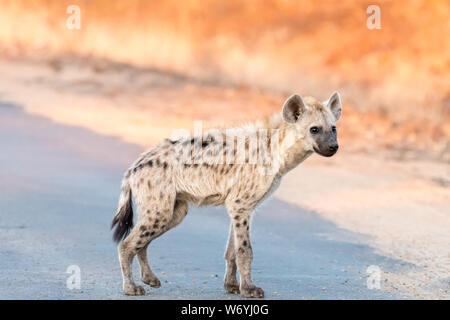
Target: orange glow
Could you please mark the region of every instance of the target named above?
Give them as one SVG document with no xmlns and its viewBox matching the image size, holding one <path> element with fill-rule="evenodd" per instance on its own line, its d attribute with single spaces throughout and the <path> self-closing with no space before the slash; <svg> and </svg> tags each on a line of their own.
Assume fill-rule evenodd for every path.
<svg viewBox="0 0 450 320">
<path fill-rule="evenodd" d="M 286 0 L 252 1 L 231 0 L 227 1 L 200 0 L 175 1 L 116 0 L 76 1 L 81 9 L 81 30 L 69 30 L 64 26 L 67 18 L 66 8 L 73 2 L 54 0 L 3 0 L 0 4 L 0 45 L 5 55 L 45 59 L 70 55 L 97 57 L 145 68 L 154 68 L 198 79 L 262 89 L 274 93 L 276 98 L 294 91 L 326 98 L 333 90 L 339 89 L 347 106 L 348 123 L 352 122 L 359 128 L 347 128 L 350 136 L 359 134 L 362 125 L 371 127 L 370 136 L 394 134 L 394 140 L 404 140 L 406 135 L 414 143 L 417 136 L 426 136 L 427 141 L 450 140 L 450 42 L 446 38 L 450 35 L 449 2 L 444 0 L 380 1 L 381 15 L 381 30 L 369 30 L 366 26 L 366 8 L 370 3 L 366 1 L 290 1 Z"/>
</svg>

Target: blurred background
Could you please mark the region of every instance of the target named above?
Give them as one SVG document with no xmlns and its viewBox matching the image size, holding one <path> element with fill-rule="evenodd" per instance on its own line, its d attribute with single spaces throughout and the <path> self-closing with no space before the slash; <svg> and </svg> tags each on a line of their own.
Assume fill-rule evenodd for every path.
<svg viewBox="0 0 450 320">
<path fill-rule="evenodd" d="M 343 115 L 338 124 L 340 151 L 332 160 L 315 157 L 286 177 L 276 197 L 315 211 L 341 227 L 370 236 L 370 244 L 382 253 L 410 263 L 421 268 L 386 274 L 391 290 L 413 297 L 448 298 L 450 266 L 450 191 L 450 1 L 443 0 L 376 1 L 381 11 L 381 28 L 370 30 L 367 26 L 369 1 L 294 1 L 286 0 L 240 1 L 187 0 L 183 1 L 122 0 L 0 0 L 0 101 L 21 105 L 26 112 L 45 117 L 64 125 L 80 126 L 103 135 L 111 135 L 144 149 L 171 135 L 174 129 L 193 129 L 193 120 L 202 120 L 204 127 L 229 126 L 279 112 L 285 99 L 294 92 L 325 100 L 335 91 L 340 91 L 343 102 Z M 67 29 L 68 6 L 76 4 L 80 7 L 81 27 L 73 30 Z M 73 138 L 64 135 L 61 140 L 73 147 Z M 95 148 L 77 146 L 85 152 L 96 153 Z"/>
<path fill-rule="evenodd" d="M 368 1 L 299 1 L 279 0 L 257 1 L 237 1 L 189 0 L 185 1 L 105 0 L 88 1 L 2 0 L 0 4 L 0 45 L 3 59 L 30 59 L 48 67 L 47 76 L 35 77 L 24 75 L 32 86 L 52 87 L 60 95 L 75 95 L 90 100 L 97 98 L 115 109 L 112 116 L 122 118 L 121 109 L 126 109 L 125 118 L 140 124 L 141 111 L 148 112 L 147 120 L 162 120 L 175 126 L 188 123 L 192 118 L 206 120 L 214 123 L 247 120 L 279 110 L 285 97 L 294 92 L 326 99 L 335 89 L 341 93 L 345 106 L 340 135 L 351 140 L 349 147 L 369 151 L 376 147 L 397 151 L 396 156 L 423 157 L 450 161 L 450 42 L 446 40 L 450 34 L 449 2 L 445 0 L 411 1 L 407 4 L 396 1 L 383 1 L 379 3 L 381 11 L 381 29 L 370 30 L 366 25 Z M 124 136 L 130 141 L 147 144 L 154 143 L 134 122 L 133 129 L 95 129 Z M 81 29 L 69 30 L 65 24 L 70 15 L 66 10 L 73 3 L 81 8 Z M 139 111 L 138 120 L 131 114 Z M 54 114 L 53 117 L 74 117 Z"/>
</svg>

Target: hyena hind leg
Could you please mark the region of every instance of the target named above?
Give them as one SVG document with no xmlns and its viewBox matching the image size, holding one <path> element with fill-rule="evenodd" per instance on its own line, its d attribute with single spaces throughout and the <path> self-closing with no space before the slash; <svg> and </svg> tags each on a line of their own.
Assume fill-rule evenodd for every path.
<svg viewBox="0 0 450 320">
<path fill-rule="evenodd" d="M 139 235 L 138 226 L 136 226 L 126 238 L 120 243 L 118 247 L 119 257 L 122 273 L 123 281 L 123 290 L 126 295 L 145 295 L 145 289 L 141 286 L 137 286 L 134 282 L 132 275 L 131 265 L 134 257 L 140 248 L 138 247 L 140 244 Z"/>
<path fill-rule="evenodd" d="M 164 233 L 180 224 L 186 215 L 188 210 L 188 206 L 187 202 L 177 200 L 175 203 L 172 216 L 170 218 L 164 217 L 161 218 L 161 223 L 162 223 L 160 232 L 156 233 L 156 230 L 153 239 L 160 236 Z M 155 288 L 159 288 L 161 285 L 160 280 L 155 276 L 150 267 L 148 262 L 147 253 L 147 248 L 149 244 L 151 241 L 137 253 L 139 263 L 141 271 L 141 278 L 143 282 Z M 141 233 L 141 237 L 145 237 L 145 235 L 152 232 L 147 230 L 147 227 L 144 227 L 143 233 Z M 159 224 L 160 220 L 155 216 L 154 221 L 153 219 L 154 225 Z"/>
<path fill-rule="evenodd" d="M 149 244 L 148 244 L 140 250 L 137 254 L 139 266 L 140 266 L 141 274 L 141 278 L 144 283 L 154 288 L 158 288 L 162 285 L 160 281 L 152 271 L 149 265 L 147 255 L 147 249 Z"/>
<path fill-rule="evenodd" d="M 151 241 L 166 231 L 167 224 L 172 218 L 174 209 L 175 197 L 175 192 L 159 192 L 157 201 L 149 201 L 152 197 L 152 194 L 141 189 L 140 192 L 134 192 L 139 195 L 136 201 L 139 207 L 139 217 L 135 227 L 119 246 L 119 257 L 121 265 L 123 278 L 123 288 L 126 295 L 145 295 L 144 288 L 135 284 L 132 275 L 131 267 L 134 256 L 146 248 Z M 139 260 L 141 268 L 141 272 L 146 280 L 157 287 L 159 281 L 154 275 L 147 262 L 146 251 L 140 255 Z M 157 199 L 154 195 L 153 198 Z"/>
</svg>

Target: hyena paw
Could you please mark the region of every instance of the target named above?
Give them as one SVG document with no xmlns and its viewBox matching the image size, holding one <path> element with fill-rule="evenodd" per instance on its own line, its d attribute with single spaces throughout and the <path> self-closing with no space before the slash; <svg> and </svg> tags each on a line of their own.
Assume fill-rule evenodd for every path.
<svg viewBox="0 0 450 320">
<path fill-rule="evenodd" d="M 264 293 L 263 289 L 260 288 L 253 285 L 251 286 L 241 287 L 240 290 L 240 292 L 243 297 L 250 298 L 264 298 Z"/>
<path fill-rule="evenodd" d="M 149 285 L 154 288 L 159 288 L 161 285 L 161 283 L 159 279 L 155 276 L 151 277 L 152 276 L 144 276 L 146 277 L 142 277 L 142 281 L 146 284 Z"/>
<path fill-rule="evenodd" d="M 229 293 L 234 294 L 239 294 L 240 292 L 239 285 L 236 283 L 225 283 L 224 286 L 225 290 Z"/>
<path fill-rule="evenodd" d="M 141 296 L 146 294 L 145 290 L 143 286 L 129 285 L 128 285 L 124 287 L 124 291 L 125 295 L 136 296 Z"/>
</svg>

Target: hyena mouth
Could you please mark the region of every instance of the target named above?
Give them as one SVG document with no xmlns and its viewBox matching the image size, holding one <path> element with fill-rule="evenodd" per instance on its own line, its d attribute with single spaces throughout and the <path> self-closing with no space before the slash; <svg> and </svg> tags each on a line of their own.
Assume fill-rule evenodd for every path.
<svg viewBox="0 0 450 320">
<path fill-rule="evenodd" d="M 323 152 L 318 148 L 315 147 L 317 146 L 313 146 L 314 151 L 320 155 L 325 157 L 329 157 L 333 156 L 336 152 L 338 150 L 334 151 L 331 151 Z"/>
</svg>

